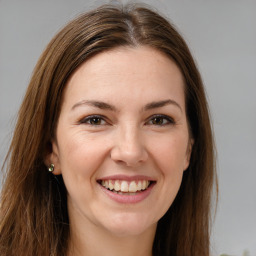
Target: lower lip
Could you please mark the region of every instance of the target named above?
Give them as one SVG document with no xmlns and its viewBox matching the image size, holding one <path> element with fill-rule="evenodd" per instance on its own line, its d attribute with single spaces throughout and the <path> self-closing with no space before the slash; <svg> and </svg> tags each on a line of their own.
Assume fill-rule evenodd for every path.
<svg viewBox="0 0 256 256">
<path fill-rule="evenodd" d="M 152 183 L 146 190 L 136 193 L 138 194 L 132 195 L 123 195 L 112 192 L 109 190 L 105 188 L 99 184 L 99 185 L 104 192 L 109 197 L 113 200 L 119 203 L 128 204 L 133 204 L 138 203 L 144 200 L 148 197 L 152 190 L 155 184 L 156 183 Z"/>
</svg>

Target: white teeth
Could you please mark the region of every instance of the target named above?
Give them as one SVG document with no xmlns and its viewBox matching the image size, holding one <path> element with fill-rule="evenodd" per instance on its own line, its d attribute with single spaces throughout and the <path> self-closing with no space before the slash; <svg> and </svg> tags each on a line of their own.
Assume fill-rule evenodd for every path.
<svg viewBox="0 0 256 256">
<path fill-rule="evenodd" d="M 113 182 L 110 180 L 109 183 L 109 187 L 107 187 L 111 190 L 115 189 L 114 188 Z"/>
<path fill-rule="evenodd" d="M 129 181 L 110 180 L 102 180 L 101 183 L 102 186 L 114 192 L 118 192 L 123 193 L 123 192 L 130 195 L 135 193 L 135 192 L 147 189 L 150 183 L 150 182 L 146 180 L 138 181 L 137 182 L 135 181 L 127 182 Z"/>
<path fill-rule="evenodd" d="M 117 181 L 115 181 L 114 186 L 114 190 L 116 191 L 120 191 L 120 189 L 121 187 L 119 182 Z M 108 188 L 107 186 L 106 188 Z"/>
<path fill-rule="evenodd" d="M 137 186 L 135 181 L 132 181 L 129 185 L 129 192 L 136 192 L 137 190 Z"/>
<path fill-rule="evenodd" d="M 121 192 L 128 192 L 129 190 L 128 182 L 126 181 L 122 181 L 121 184 Z"/>
<path fill-rule="evenodd" d="M 142 182 L 140 180 L 137 185 L 137 190 L 142 190 Z"/>
<path fill-rule="evenodd" d="M 145 183 L 148 183 L 144 180 L 143 179 L 142 185 L 142 189 L 145 189 L 147 184 Z"/>
</svg>

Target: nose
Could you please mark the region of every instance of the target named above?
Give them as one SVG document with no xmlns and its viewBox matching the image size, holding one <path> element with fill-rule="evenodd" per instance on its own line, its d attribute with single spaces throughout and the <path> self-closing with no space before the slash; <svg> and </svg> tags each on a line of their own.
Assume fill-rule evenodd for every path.
<svg viewBox="0 0 256 256">
<path fill-rule="evenodd" d="M 140 136 L 140 134 L 138 130 L 135 125 L 130 125 L 119 129 L 116 133 L 114 140 L 114 145 L 111 151 L 111 157 L 115 162 L 124 164 L 127 166 L 133 167 L 138 165 L 144 162 L 148 159 L 148 154 L 146 149 L 144 145 L 143 136 Z"/>
</svg>

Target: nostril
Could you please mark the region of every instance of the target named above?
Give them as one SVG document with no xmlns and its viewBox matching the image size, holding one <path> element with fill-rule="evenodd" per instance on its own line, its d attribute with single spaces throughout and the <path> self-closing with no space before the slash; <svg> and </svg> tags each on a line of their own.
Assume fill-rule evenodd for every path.
<svg viewBox="0 0 256 256">
<path fill-rule="evenodd" d="M 135 149 L 130 148 L 132 149 L 129 150 L 121 147 L 116 147 L 112 149 L 111 154 L 111 159 L 117 163 L 126 165 L 127 166 L 131 166 L 131 167 L 135 166 L 144 162 L 148 159 L 148 155 L 146 151 L 143 147 Z"/>
</svg>

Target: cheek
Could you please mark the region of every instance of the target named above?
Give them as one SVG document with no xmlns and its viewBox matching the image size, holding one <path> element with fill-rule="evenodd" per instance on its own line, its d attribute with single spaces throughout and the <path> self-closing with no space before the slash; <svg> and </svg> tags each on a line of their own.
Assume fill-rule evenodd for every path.
<svg viewBox="0 0 256 256">
<path fill-rule="evenodd" d="M 102 162 L 104 158 L 105 153 L 102 146 L 102 140 L 100 144 L 99 141 L 93 138 L 82 133 L 75 133 L 73 134 L 69 134 L 69 136 L 63 136 L 59 138 L 63 138 L 60 142 L 59 147 L 60 151 L 59 152 L 60 167 L 65 183 L 70 183 L 77 184 L 85 182 L 91 182 L 93 176 L 95 172 Z"/>
<path fill-rule="evenodd" d="M 158 182 L 159 182 L 158 191 L 157 201 L 159 213 L 158 217 L 161 218 L 167 211 L 172 204 L 179 190 L 182 181 L 183 173 L 183 166 L 186 149 L 185 144 L 186 144 L 185 140 L 177 138 L 170 136 L 165 138 L 161 140 L 158 138 L 158 143 L 152 148 L 151 155 L 154 156 L 154 163 L 159 171 L 160 176 Z"/>
<path fill-rule="evenodd" d="M 155 161 L 162 171 L 163 172 L 169 174 L 170 172 L 183 171 L 184 162 L 186 158 L 187 146 L 187 140 L 185 136 L 177 136 L 173 135 L 175 136 L 166 136 L 162 138 L 158 138 L 157 141 L 152 141 L 151 151 Z"/>
<path fill-rule="evenodd" d="M 93 188 L 95 181 L 94 177 L 97 170 L 102 163 L 104 159 L 104 154 L 102 145 L 96 140 L 87 136 L 80 132 L 72 134 L 71 133 L 67 136 L 58 137 L 63 139 L 59 143 L 59 153 L 60 165 L 61 171 L 65 185 L 67 189 L 70 200 L 69 200 L 75 208 L 80 208 L 80 201 L 87 202 L 89 198 L 93 197 Z"/>
</svg>

